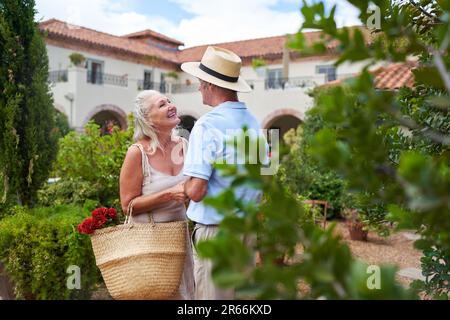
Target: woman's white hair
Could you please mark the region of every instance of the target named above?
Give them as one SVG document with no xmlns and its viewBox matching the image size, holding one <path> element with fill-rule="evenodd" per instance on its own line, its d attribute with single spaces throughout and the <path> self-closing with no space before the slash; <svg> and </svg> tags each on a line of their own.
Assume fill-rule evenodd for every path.
<svg viewBox="0 0 450 320">
<path fill-rule="evenodd" d="M 146 138 L 150 138 L 149 147 L 149 153 L 154 154 L 158 148 L 164 152 L 163 148 L 159 140 L 157 130 L 149 117 L 149 111 L 152 106 L 147 103 L 149 99 L 155 96 L 161 94 L 157 91 L 153 90 L 146 90 L 139 93 L 135 100 L 135 123 L 134 134 L 133 138 L 135 142 Z M 175 128 L 172 132 L 172 138 L 177 134 Z"/>
</svg>

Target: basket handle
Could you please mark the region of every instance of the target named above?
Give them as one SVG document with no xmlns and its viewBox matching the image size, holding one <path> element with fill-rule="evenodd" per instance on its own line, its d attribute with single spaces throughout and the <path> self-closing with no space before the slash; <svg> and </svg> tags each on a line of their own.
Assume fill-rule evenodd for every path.
<svg viewBox="0 0 450 320">
<path fill-rule="evenodd" d="M 134 201 L 137 199 L 135 198 L 129 202 L 127 213 L 124 224 L 130 224 L 132 223 L 132 219 L 133 213 Z M 151 222 L 149 223 L 154 224 L 153 214 L 148 213 L 150 214 L 148 214 L 150 221 Z"/>
</svg>

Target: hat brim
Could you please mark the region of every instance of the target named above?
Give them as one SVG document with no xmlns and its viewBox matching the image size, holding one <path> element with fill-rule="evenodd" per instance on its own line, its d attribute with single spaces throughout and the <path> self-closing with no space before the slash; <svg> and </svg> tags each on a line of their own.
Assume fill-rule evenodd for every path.
<svg viewBox="0 0 450 320">
<path fill-rule="evenodd" d="M 252 89 L 246 82 L 246 81 L 239 77 L 238 82 L 234 83 L 225 81 L 217 78 L 205 72 L 199 68 L 201 62 L 186 62 L 181 65 L 181 69 L 185 72 L 207 82 L 211 83 L 220 87 L 243 93 L 252 91 Z"/>
</svg>

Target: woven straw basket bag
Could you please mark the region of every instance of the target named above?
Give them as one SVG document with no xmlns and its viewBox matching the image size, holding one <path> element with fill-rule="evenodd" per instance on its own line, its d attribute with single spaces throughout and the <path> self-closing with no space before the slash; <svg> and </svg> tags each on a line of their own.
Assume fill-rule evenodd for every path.
<svg viewBox="0 0 450 320">
<path fill-rule="evenodd" d="M 163 223 L 155 223 L 150 214 L 150 223 L 144 224 L 133 224 L 128 217 L 132 217 L 132 204 L 130 204 L 129 211 L 125 224 L 98 230 L 91 236 L 91 242 L 96 259 L 96 263 L 100 270 L 110 295 L 117 300 L 157 300 L 173 298 L 178 291 L 184 266 L 186 254 L 186 247 L 187 221 L 182 221 Z"/>
</svg>

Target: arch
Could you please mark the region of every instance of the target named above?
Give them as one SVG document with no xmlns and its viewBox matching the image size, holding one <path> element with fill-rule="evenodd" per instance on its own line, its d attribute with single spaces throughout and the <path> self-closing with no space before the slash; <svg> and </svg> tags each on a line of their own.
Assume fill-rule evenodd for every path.
<svg viewBox="0 0 450 320">
<path fill-rule="evenodd" d="M 263 122 L 262 127 L 264 129 L 270 130 L 271 129 L 275 129 L 279 130 L 279 136 L 282 142 L 284 141 L 283 137 L 290 129 L 296 129 L 300 125 L 304 118 L 304 114 L 296 110 L 292 109 L 286 109 L 279 109 L 273 112 L 266 117 Z M 270 135 L 267 136 L 268 140 L 271 139 Z"/>
<path fill-rule="evenodd" d="M 111 120 L 120 126 L 119 127 L 123 130 L 126 130 L 128 125 L 127 122 L 127 114 L 120 108 L 114 105 L 106 104 L 95 107 L 91 112 L 90 112 L 83 122 L 83 128 L 90 120 L 95 120 L 100 126 L 104 124 L 98 122 L 104 122 L 105 119 Z"/>
<path fill-rule="evenodd" d="M 264 129 L 269 129 L 272 124 L 278 119 L 284 116 L 291 116 L 296 118 L 301 121 L 303 121 L 305 117 L 303 113 L 294 109 L 287 108 L 283 108 L 274 111 L 264 118 L 263 123 L 262 121 L 261 127 Z"/>
</svg>

